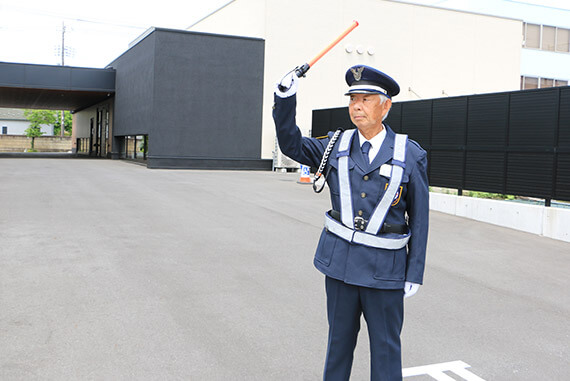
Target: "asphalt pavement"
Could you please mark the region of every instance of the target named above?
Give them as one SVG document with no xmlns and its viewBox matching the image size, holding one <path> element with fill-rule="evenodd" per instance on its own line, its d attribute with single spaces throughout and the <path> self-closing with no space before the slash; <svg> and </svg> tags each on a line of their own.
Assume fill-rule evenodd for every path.
<svg viewBox="0 0 570 381">
<path fill-rule="evenodd" d="M 324 278 L 311 263 L 329 200 L 326 191 L 316 196 L 308 185 L 297 184 L 298 173 L 225 171 L 153 170 L 124 161 L 79 159 L 32 159 L 0 158 L 0 380 L 321 380 L 327 335 Z M 431 212 L 426 277 L 417 295 L 405 301 L 405 319 L 402 337 L 405 380 L 570 380 L 570 244 L 518 231 L 448 215 Z M 364 323 L 355 354 L 352 380 L 369 380 L 368 339 Z"/>
</svg>

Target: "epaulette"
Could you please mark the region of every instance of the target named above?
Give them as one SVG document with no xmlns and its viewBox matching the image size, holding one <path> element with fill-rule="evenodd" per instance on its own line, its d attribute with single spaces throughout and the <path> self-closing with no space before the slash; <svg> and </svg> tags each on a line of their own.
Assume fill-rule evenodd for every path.
<svg viewBox="0 0 570 381">
<path fill-rule="evenodd" d="M 409 142 L 415 145 L 420 148 L 422 147 L 414 140 L 410 139 L 408 139 L 408 143 Z"/>
<path fill-rule="evenodd" d="M 412 144 L 421 151 L 425 151 L 421 146 L 421 145 L 414 140 L 410 139 L 408 139 L 408 142 Z"/>
</svg>

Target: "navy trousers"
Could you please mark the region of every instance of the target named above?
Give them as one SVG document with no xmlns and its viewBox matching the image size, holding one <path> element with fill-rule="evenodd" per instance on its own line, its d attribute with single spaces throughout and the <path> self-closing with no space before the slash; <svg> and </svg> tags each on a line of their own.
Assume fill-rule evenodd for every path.
<svg viewBox="0 0 570 381">
<path fill-rule="evenodd" d="M 400 334 L 403 322 L 403 290 L 384 290 L 350 285 L 327 276 L 325 283 L 327 298 L 327 309 L 329 326 L 328 345 L 323 380 L 328 381 L 345 381 L 349 380 L 357 338 L 360 327 L 360 318 L 363 313 L 368 328 L 370 344 L 371 381 L 402 381 Z"/>
</svg>

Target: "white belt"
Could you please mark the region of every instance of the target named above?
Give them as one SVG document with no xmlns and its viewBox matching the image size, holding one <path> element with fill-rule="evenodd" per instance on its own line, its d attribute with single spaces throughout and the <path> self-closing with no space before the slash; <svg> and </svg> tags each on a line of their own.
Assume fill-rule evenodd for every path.
<svg viewBox="0 0 570 381">
<path fill-rule="evenodd" d="M 394 250 L 402 248 L 406 245 L 410 238 L 410 233 L 401 236 L 403 238 L 384 238 L 361 231 L 350 229 L 331 217 L 328 213 L 325 213 L 325 226 L 328 231 L 349 242 L 360 244 L 371 247 Z"/>
</svg>

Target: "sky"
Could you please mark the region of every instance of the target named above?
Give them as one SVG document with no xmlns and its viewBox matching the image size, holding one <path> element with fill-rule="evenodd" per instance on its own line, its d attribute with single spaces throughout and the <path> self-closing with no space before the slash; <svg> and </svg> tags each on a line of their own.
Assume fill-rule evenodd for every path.
<svg viewBox="0 0 570 381">
<path fill-rule="evenodd" d="M 56 65 L 61 65 L 62 30 L 65 24 L 64 34 L 66 51 L 64 65 L 69 66 L 103 68 L 128 49 L 130 43 L 152 26 L 176 29 L 185 29 L 200 19 L 232 1 L 226 0 L 164 0 L 158 1 L 107 0 L 89 1 L 67 0 L 0 0 L 0 62 L 11 62 Z M 539 19 L 544 12 L 560 16 L 560 22 L 570 23 L 570 0 L 402 0 L 402 1 L 516 18 L 521 18 L 520 14 L 511 11 L 516 8 L 525 9 L 527 14 Z M 529 8 L 528 4 L 536 4 Z"/>
<path fill-rule="evenodd" d="M 128 49 L 130 43 L 152 26 L 176 29 L 186 29 L 195 22 L 229 2 L 228 0 L 184 0 L 137 1 L 115 0 L 81 1 L 75 0 L 0 0 L 0 62 L 11 62 L 56 65 L 61 65 L 62 28 L 65 24 L 65 44 L 67 55 L 64 59 L 64 65 L 69 66 L 103 68 Z"/>
</svg>

